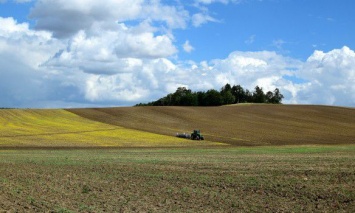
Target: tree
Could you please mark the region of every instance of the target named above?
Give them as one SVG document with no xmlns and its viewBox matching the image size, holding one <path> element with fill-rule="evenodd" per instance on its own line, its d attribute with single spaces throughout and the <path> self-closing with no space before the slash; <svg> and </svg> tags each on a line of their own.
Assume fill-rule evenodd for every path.
<svg viewBox="0 0 355 213">
<path fill-rule="evenodd" d="M 230 104 L 234 104 L 235 102 L 235 98 L 232 93 L 231 91 L 226 91 L 228 92 L 224 92 L 222 95 L 223 103 L 225 105 Z"/>
<path fill-rule="evenodd" d="M 231 89 L 232 94 L 235 98 L 235 103 L 242 103 L 246 102 L 246 94 L 242 86 L 238 85 L 237 86 L 233 86 Z"/>
<path fill-rule="evenodd" d="M 266 97 L 264 93 L 262 88 L 258 86 L 257 87 L 256 85 L 255 90 L 253 93 L 253 102 L 256 103 L 265 103 L 266 101 Z"/>
<path fill-rule="evenodd" d="M 221 88 L 221 93 L 224 93 L 230 91 L 231 93 L 232 89 L 231 85 L 227 83 L 224 87 Z"/>
<path fill-rule="evenodd" d="M 222 97 L 223 101 L 222 100 L 223 104 L 231 104 L 235 103 L 235 98 L 232 93 L 232 88 L 230 84 L 226 84 L 225 86 L 221 88 L 221 92 L 220 93 Z"/>
<path fill-rule="evenodd" d="M 221 88 L 220 92 L 214 89 L 209 90 L 206 92 L 201 91 L 197 92 L 192 92 L 191 90 L 184 87 L 178 87 L 174 93 L 171 93 L 166 96 L 155 101 L 144 104 L 140 103 L 135 106 L 219 106 L 224 104 L 243 103 L 245 102 L 250 103 L 265 103 L 280 104 L 284 96 L 280 92 L 278 88 L 275 89 L 274 92 L 268 91 L 265 95 L 262 88 L 258 86 L 255 87 L 255 90 L 252 94 L 248 89 L 244 90 L 240 85 L 234 86 L 233 87 L 229 84 L 227 84 Z"/>
<path fill-rule="evenodd" d="M 253 97 L 253 93 L 251 93 L 247 88 L 245 91 L 245 102 L 249 103 L 253 103 L 254 102 Z"/>
<path fill-rule="evenodd" d="M 277 104 L 281 104 L 282 100 L 284 97 L 280 92 L 278 88 L 277 87 L 274 91 L 272 99 L 272 102 L 270 103 Z"/>
<path fill-rule="evenodd" d="M 196 93 L 197 97 L 198 106 L 207 106 L 206 99 L 206 94 L 207 93 L 203 92 L 200 91 Z"/>
<path fill-rule="evenodd" d="M 206 92 L 206 95 L 205 102 L 207 106 L 219 106 L 223 104 L 223 98 L 221 94 L 217 90 L 211 89 Z"/>
<path fill-rule="evenodd" d="M 266 103 L 273 103 L 273 99 L 274 95 L 271 91 L 268 91 L 266 94 Z"/>
<path fill-rule="evenodd" d="M 177 88 L 176 92 L 171 95 L 170 93 L 167 97 L 167 98 L 171 99 L 166 101 L 170 103 L 167 105 L 180 106 L 196 106 L 197 104 L 197 98 L 195 95 L 191 90 L 184 87 L 181 87 Z"/>
</svg>

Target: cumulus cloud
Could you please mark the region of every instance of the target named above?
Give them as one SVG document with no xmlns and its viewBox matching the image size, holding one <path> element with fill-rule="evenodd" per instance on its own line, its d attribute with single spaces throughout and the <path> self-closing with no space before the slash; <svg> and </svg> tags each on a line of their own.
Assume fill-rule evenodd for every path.
<svg viewBox="0 0 355 213">
<path fill-rule="evenodd" d="M 180 6 L 163 5 L 160 1 L 126 0 L 119 1 L 111 0 L 101 2 L 89 0 L 82 4 L 81 0 L 71 1 L 70 5 L 65 0 L 38 0 L 29 16 L 36 20 L 35 29 L 31 29 L 27 23 L 18 23 L 12 18 L 0 18 L 0 91 L 1 107 L 54 107 L 130 105 L 154 100 L 174 91 L 178 86 L 186 86 L 194 90 L 220 89 L 225 83 L 240 84 L 246 89 L 253 90 L 256 85 L 263 87 L 264 91 L 272 90 L 278 87 L 285 96 L 285 103 L 329 104 L 355 106 L 355 52 L 347 47 L 326 52 L 316 51 L 304 62 L 270 51 L 248 52 L 237 51 L 230 53 L 227 57 L 206 61 L 179 61 L 173 28 L 185 28 L 188 23 L 198 26 L 210 21 L 218 21 L 208 15 L 206 10 L 191 16 Z M 183 46 L 184 51 L 190 52 L 194 49 L 187 39 Z M 209 4 L 217 2 L 228 3 L 229 1 L 200 0 L 199 4 Z M 296 81 L 291 79 L 301 79 Z"/>
<path fill-rule="evenodd" d="M 171 56 L 177 52 L 177 50 L 173 44 L 172 39 L 167 35 L 161 35 L 155 36 L 154 33 L 137 30 L 134 27 L 130 28 L 123 24 L 121 24 L 116 26 L 115 30 L 100 33 L 94 36 L 89 36 L 83 30 L 74 35 L 65 49 L 61 50 L 53 57 L 44 64 L 47 66 L 61 68 L 76 67 L 88 73 L 101 74 L 114 74 L 134 71 L 138 65 L 138 67 L 142 67 L 142 59 L 146 59 L 163 58 Z"/>
<path fill-rule="evenodd" d="M 102 1 L 90 0 L 86 0 L 84 4 L 82 0 L 73 0 L 68 3 L 68 1 L 62 0 L 38 0 L 29 17 L 36 20 L 36 29 L 53 32 L 54 37 L 62 38 L 66 38 L 76 34 L 80 31 L 89 29 L 94 25 L 98 23 L 109 23 L 106 27 L 110 27 L 118 22 L 122 23 L 126 21 L 141 20 L 147 20 L 161 22 L 165 23 L 167 27 L 172 29 L 177 28 L 185 28 L 188 20 L 188 12 L 182 8 L 173 6 L 163 5 L 160 1 L 126 0 L 117 1 L 113 0 Z"/>
<path fill-rule="evenodd" d="M 63 47 L 61 42 L 52 39 L 49 33 L 40 31 L 34 31 L 29 29 L 28 24 L 24 23 L 18 23 L 12 18 L 0 18 L 0 62 L 1 66 L 0 71 L 0 84 L 1 89 L 0 98 L 3 107 L 26 107 L 33 106 L 38 102 L 45 100 L 65 98 L 63 99 L 68 99 L 65 93 L 61 98 L 58 94 L 63 93 L 68 86 L 70 81 L 66 81 L 60 85 L 55 89 L 50 89 L 53 81 L 57 81 L 56 74 L 53 76 L 54 71 L 43 70 L 39 66 L 53 54 L 54 54 L 57 48 Z"/>
<path fill-rule="evenodd" d="M 326 53 L 322 51 L 315 51 L 307 60 L 297 75 L 308 81 L 304 89 L 299 91 L 299 102 L 310 103 L 315 103 L 333 105 L 340 105 L 355 106 L 355 52 L 346 46 L 340 49 L 336 49 Z"/>
</svg>

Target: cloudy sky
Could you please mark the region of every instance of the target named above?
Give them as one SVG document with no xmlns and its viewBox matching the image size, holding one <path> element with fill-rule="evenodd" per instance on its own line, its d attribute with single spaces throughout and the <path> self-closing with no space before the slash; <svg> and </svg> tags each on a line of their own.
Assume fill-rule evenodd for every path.
<svg viewBox="0 0 355 213">
<path fill-rule="evenodd" d="M 266 91 L 278 88 L 285 97 L 283 103 L 296 104 L 319 104 L 355 107 L 355 1 L 349 0 L 137 0 L 0 0 L 0 107 L 52 108 L 114 106 L 130 106 L 140 102 L 149 102 L 175 91 L 178 86 L 185 86 L 195 91 L 202 91 L 214 88 L 219 90 L 226 83 L 242 85 L 246 89 L 253 90 L 257 84 Z"/>
</svg>

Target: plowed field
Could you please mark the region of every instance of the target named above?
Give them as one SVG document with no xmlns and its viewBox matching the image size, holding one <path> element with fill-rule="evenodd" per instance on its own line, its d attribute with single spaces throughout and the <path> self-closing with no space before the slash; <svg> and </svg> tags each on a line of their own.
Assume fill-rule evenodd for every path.
<svg viewBox="0 0 355 213">
<path fill-rule="evenodd" d="M 194 129 L 200 129 L 207 140 L 228 143 L 228 144 L 249 146 L 258 145 L 289 145 L 312 144 L 355 144 L 355 108 L 348 108 L 321 106 L 281 105 L 231 105 L 233 106 L 211 107 L 139 107 L 117 108 L 85 109 L 71 109 L 69 111 L 88 119 L 112 125 L 120 126 L 131 129 L 135 129 L 169 136 L 173 136 L 177 132 L 189 132 Z"/>
<path fill-rule="evenodd" d="M 202 149 L 172 149 L 105 149 L 75 150 L 0 150 L 0 212 L 52 212 L 56 213 L 83 212 L 355 212 L 355 146 L 351 145 L 338 146 L 319 146 L 237 147 Z"/>
</svg>

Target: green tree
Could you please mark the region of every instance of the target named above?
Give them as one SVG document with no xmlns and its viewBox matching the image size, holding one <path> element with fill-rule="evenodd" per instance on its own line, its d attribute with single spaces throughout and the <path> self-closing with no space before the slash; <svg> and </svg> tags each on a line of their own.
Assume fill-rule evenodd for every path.
<svg viewBox="0 0 355 213">
<path fill-rule="evenodd" d="M 206 92 L 206 95 L 205 100 L 206 106 L 219 106 L 223 104 L 223 98 L 221 94 L 217 90 L 211 89 Z"/>
<path fill-rule="evenodd" d="M 222 93 L 224 94 L 220 94 L 222 95 L 223 103 L 223 104 L 227 105 L 225 104 L 234 104 L 235 102 L 235 98 L 232 93 L 231 91 L 227 91 L 227 92 Z"/>
<path fill-rule="evenodd" d="M 245 90 L 239 85 L 233 87 L 229 84 L 227 84 L 221 88 L 220 93 L 216 90 L 212 89 L 205 92 L 192 92 L 191 90 L 184 87 L 178 87 L 174 93 L 171 93 L 166 96 L 155 101 L 144 104 L 140 103 L 135 106 L 217 106 L 225 104 L 242 103 L 246 102 L 253 103 L 267 103 L 280 104 L 284 96 L 280 92 L 278 88 L 275 89 L 274 92 L 268 91 L 265 95 L 262 88 L 258 86 L 255 87 L 255 91 L 252 93 L 247 89 Z"/>
<path fill-rule="evenodd" d="M 239 85 L 235 86 L 235 84 L 231 89 L 231 91 L 233 95 L 235 98 L 235 103 L 242 103 L 246 102 L 246 93 L 243 88 L 243 87 Z"/>
<path fill-rule="evenodd" d="M 257 87 L 256 85 L 255 90 L 253 93 L 253 102 L 256 103 L 265 103 L 266 101 L 266 97 L 264 93 L 262 88 L 258 86 Z"/>
<path fill-rule="evenodd" d="M 247 88 L 245 91 L 245 102 L 249 103 L 253 103 L 254 102 L 253 97 L 253 93 L 251 93 Z"/>
<path fill-rule="evenodd" d="M 223 100 L 223 104 L 231 104 L 235 103 L 235 98 L 232 93 L 232 88 L 230 84 L 226 84 L 225 86 L 221 88 L 221 93 L 220 91 Z"/>
<path fill-rule="evenodd" d="M 266 94 L 265 99 L 266 97 L 266 103 L 273 103 L 273 99 L 274 95 L 271 91 L 268 91 Z"/>
<path fill-rule="evenodd" d="M 192 101 L 192 94 L 191 90 L 186 88 L 187 87 L 178 87 L 175 93 L 172 94 L 171 99 L 171 105 L 178 106 L 188 106 L 190 105 L 190 101 Z"/>
<path fill-rule="evenodd" d="M 221 93 L 226 93 L 224 92 L 232 91 L 232 89 L 231 85 L 227 83 L 224 87 L 221 88 Z"/>
<path fill-rule="evenodd" d="M 281 104 L 282 102 L 282 100 L 284 97 L 281 93 L 277 87 L 274 91 L 272 99 L 272 103 L 277 104 Z"/>
<path fill-rule="evenodd" d="M 196 93 L 197 97 L 198 106 L 207 106 L 206 98 L 206 94 L 207 93 L 203 92 L 200 91 Z"/>
</svg>

